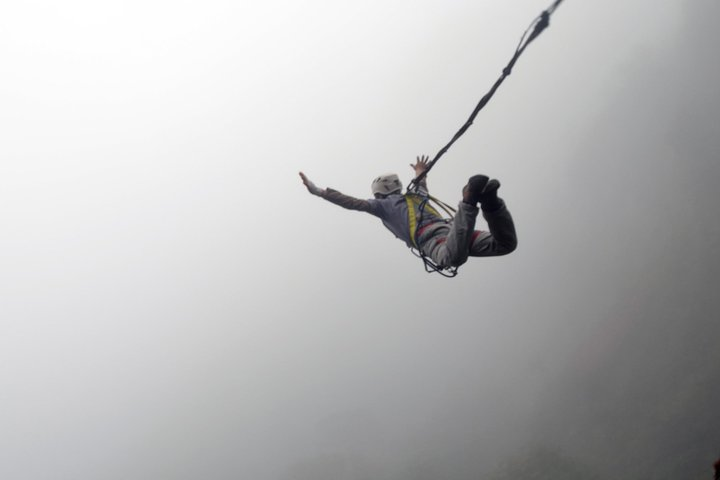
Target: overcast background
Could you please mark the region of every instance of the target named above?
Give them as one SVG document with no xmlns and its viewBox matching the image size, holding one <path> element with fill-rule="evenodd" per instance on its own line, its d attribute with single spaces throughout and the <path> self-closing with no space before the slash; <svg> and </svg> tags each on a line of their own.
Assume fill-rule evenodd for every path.
<svg viewBox="0 0 720 480">
<path fill-rule="evenodd" d="M 713 0 L 565 1 L 473 126 L 431 172 L 430 191 L 455 204 L 467 177 L 478 172 L 496 177 L 517 225 L 520 248 L 510 256 L 469 261 L 452 280 L 424 273 L 422 264 L 372 216 L 344 210 L 307 194 L 296 173 L 302 169 L 317 184 L 368 198 L 370 181 L 380 173 L 396 171 L 407 184 L 416 154 L 432 155 L 451 138 L 510 58 L 523 30 L 549 1 L 200 1 L 52 2 L 3 2 L 0 12 L 0 477 L 15 480 L 101 479 L 404 480 L 506 478 L 710 479 L 712 462 L 720 453 L 720 326 L 720 215 L 720 64 L 717 60 L 719 4 Z"/>
</svg>

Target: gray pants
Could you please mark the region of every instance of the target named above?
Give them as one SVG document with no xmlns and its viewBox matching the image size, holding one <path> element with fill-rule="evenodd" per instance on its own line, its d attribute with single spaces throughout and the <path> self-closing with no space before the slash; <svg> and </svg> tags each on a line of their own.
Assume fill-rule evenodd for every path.
<svg viewBox="0 0 720 480">
<path fill-rule="evenodd" d="M 423 234 L 418 240 L 422 252 L 429 257 L 440 267 L 457 267 L 465 263 L 469 256 L 495 256 L 504 255 L 514 251 L 517 245 L 517 239 L 514 224 L 510 213 L 503 202 L 501 208 L 491 212 L 483 212 L 483 216 L 488 224 L 489 231 L 478 231 L 474 230 L 479 208 L 460 201 L 458 209 L 454 218 L 450 223 L 440 225 L 428 232 Z"/>
</svg>

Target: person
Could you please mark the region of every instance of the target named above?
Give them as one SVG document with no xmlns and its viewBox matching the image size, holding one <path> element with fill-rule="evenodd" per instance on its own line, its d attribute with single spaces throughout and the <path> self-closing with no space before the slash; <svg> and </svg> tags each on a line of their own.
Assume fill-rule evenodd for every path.
<svg viewBox="0 0 720 480">
<path fill-rule="evenodd" d="M 720 480 L 720 458 L 718 458 L 718 460 L 714 463 L 713 468 L 714 466 L 714 480 Z"/>
<path fill-rule="evenodd" d="M 396 174 L 379 175 L 372 183 L 371 187 L 374 198 L 365 200 L 346 195 L 331 188 L 318 188 L 303 172 L 299 173 L 303 183 L 309 192 L 343 208 L 369 213 L 381 219 L 385 227 L 408 246 L 417 249 L 442 269 L 462 266 L 470 256 L 479 257 L 507 255 L 516 249 L 517 239 L 513 219 L 504 201 L 496 195 L 501 182 L 483 175 L 474 175 L 462 189 L 462 199 L 453 220 L 444 219 L 433 207 L 419 205 L 428 195 L 425 173 L 428 169 L 428 156 L 418 156 L 414 165 L 410 164 L 415 172 L 415 178 L 422 177 L 417 183 L 417 193 L 402 194 L 402 184 Z M 480 208 L 488 225 L 488 231 L 474 230 Z"/>
</svg>

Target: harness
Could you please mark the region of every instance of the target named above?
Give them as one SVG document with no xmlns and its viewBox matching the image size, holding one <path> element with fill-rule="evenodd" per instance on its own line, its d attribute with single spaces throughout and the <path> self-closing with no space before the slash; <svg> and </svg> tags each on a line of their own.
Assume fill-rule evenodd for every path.
<svg viewBox="0 0 720 480">
<path fill-rule="evenodd" d="M 442 267 L 436 263 L 423 252 L 418 243 L 419 234 L 426 228 L 438 222 L 421 225 L 423 214 L 427 211 L 434 216 L 438 217 L 440 222 L 450 222 L 454 216 L 455 209 L 443 202 L 427 194 L 421 194 L 417 189 L 413 192 L 409 192 L 404 195 L 407 204 L 408 214 L 408 221 L 412 246 L 411 251 L 412 253 L 423 260 L 425 270 L 429 273 L 436 272 L 446 277 L 451 278 L 457 275 L 457 271 L 458 267 Z M 437 208 L 441 209 L 450 219 L 445 218 L 439 213 Z M 438 208 L 433 207 L 430 202 L 434 203 Z"/>
</svg>

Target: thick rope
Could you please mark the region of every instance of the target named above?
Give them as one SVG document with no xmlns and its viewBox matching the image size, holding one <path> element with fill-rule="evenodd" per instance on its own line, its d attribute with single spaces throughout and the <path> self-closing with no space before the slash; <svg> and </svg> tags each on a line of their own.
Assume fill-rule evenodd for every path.
<svg viewBox="0 0 720 480">
<path fill-rule="evenodd" d="M 481 99 L 466 122 L 451 139 L 449 143 L 442 148 L 429 163 L 427 169 L 411 181 L 408 187 L 408 191 L 420 183 L 439 159 L 465 132 L 472 124 L 478 114 L 486 105 L 506 78 L 510 75 L 515 64 L 520 56 L 531 42 L 540 35 L 544 29 L 548 27 L 550 17 L 555 10 L 563 0 L 556 0 L 549 8 L 545 10 L 537 17 L 533 21 L 523 34 L 512 58 L 503 70 L 501 75 L 489 91 Z"/>
</svg>

